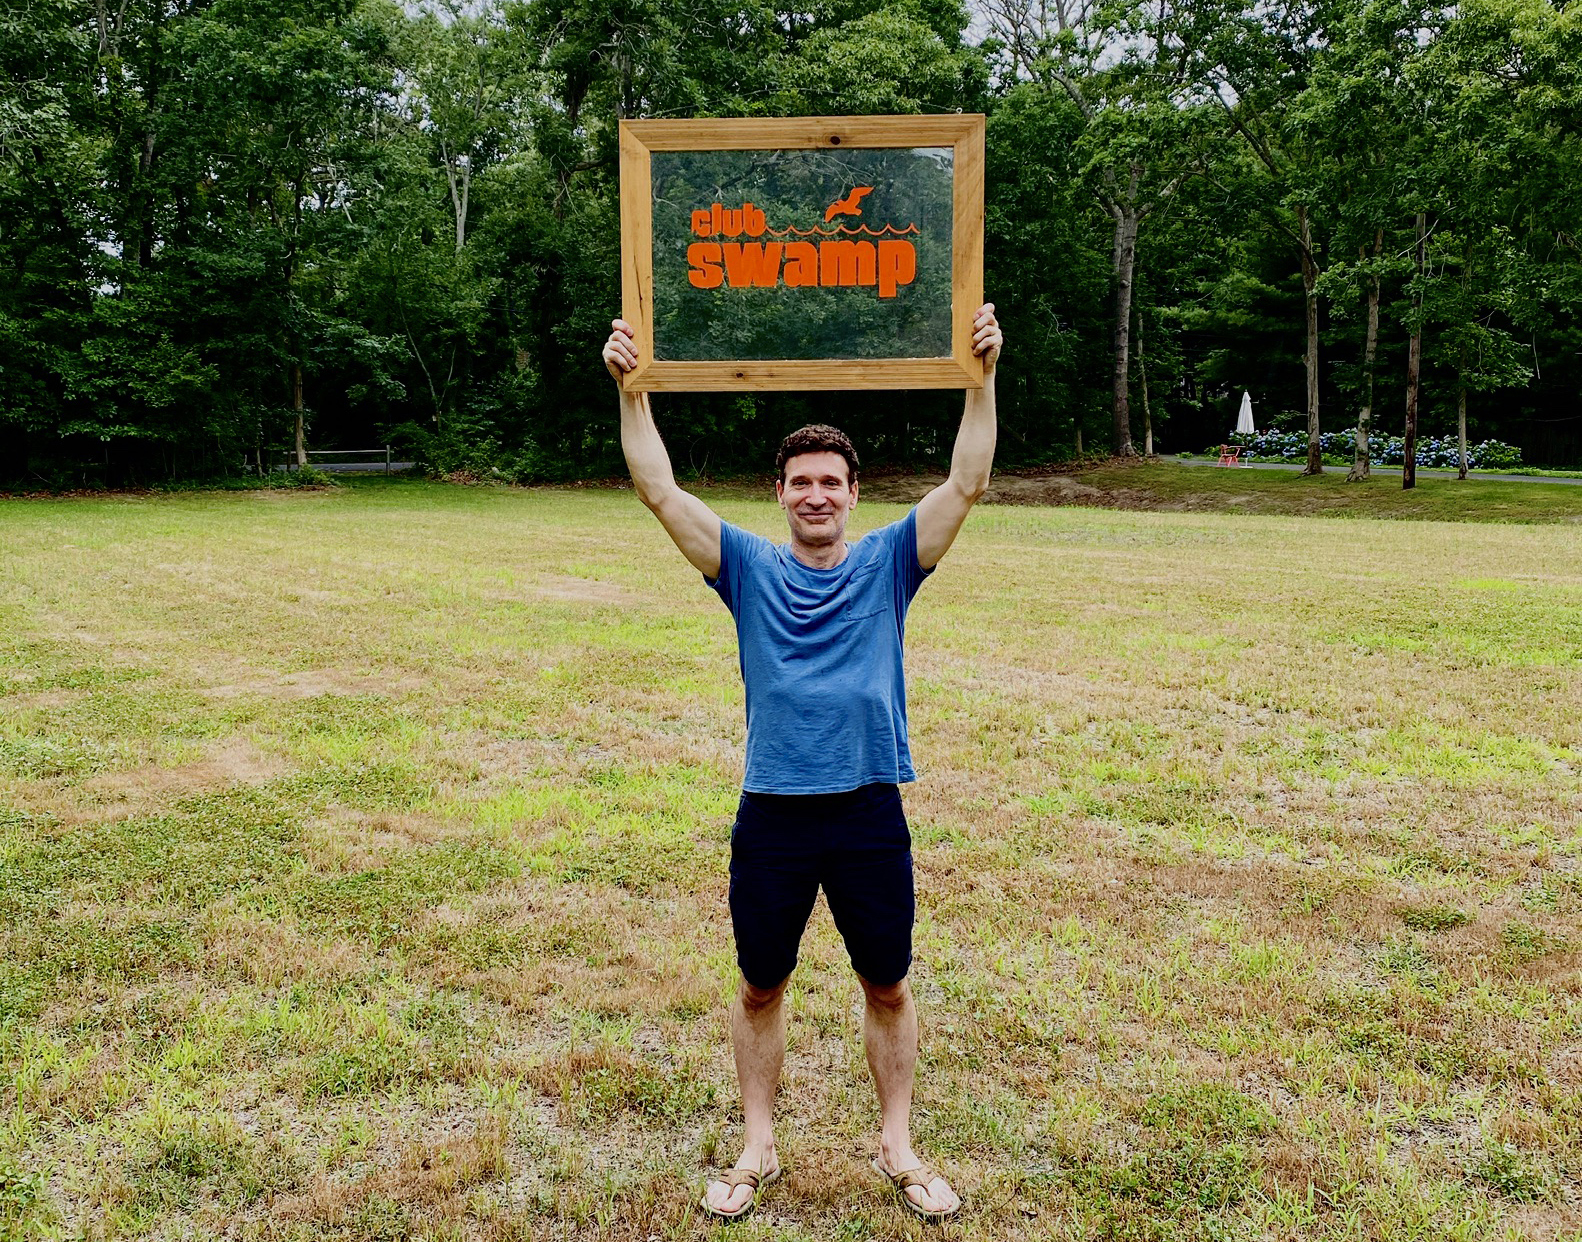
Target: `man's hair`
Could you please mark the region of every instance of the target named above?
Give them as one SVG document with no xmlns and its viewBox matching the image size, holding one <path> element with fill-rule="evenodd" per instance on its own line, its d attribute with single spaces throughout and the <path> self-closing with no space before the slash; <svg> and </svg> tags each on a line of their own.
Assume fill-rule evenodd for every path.
<svg viewBox="0 0 1582 1242">
<path fill-rule="evenodd" d="M 776 470 L 780 481 L 784 483 L 786 466 L 789 460 L 798 455 L 821 452 L 834 452 L 843 457 L 848 465 L 848 483 L 856 483 L 859 463 L 857 455 L 852 443 L 845 433 L 832 426 L 821 424 L 803 426 L 786 437 L 779 448 L 776 459 Z"/>
</svg>

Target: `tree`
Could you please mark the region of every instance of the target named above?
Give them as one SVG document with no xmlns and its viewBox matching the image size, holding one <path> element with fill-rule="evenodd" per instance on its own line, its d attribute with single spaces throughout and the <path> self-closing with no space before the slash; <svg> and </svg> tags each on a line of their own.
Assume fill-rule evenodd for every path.
<svg viewBox="0 0 1582 1242">
<path fill-rule="evenodd" d="M 1433 101 L 1433 205 L 1437 218 L 1425 259 L 1430 275 L 1424 282 L 1425 318 L 1435 324 L 1445 366 L 1454 376 L 1462 478 L 1465 474 L 1468 394 L 1527 386 L 1539 365 L 1539 340 L 1565 336 L 1579 309 L 1582 218 L 1573 188 L 1582 165 L 1582 63 L 1582 24 L 1575 13 L 1542 3 L 1475 0 L 1459 9 L 1442 36 L 1423 56 L 1420 91 Z M 1555 352 L 1573 358 L 1582 336 L 1571 326 L 1571 348 Z"/>
<path fill-rule="evenodd" d="M 437 11 L 426 11 L 401 24 L 402 61 L 405 66 L 403 100 L 409 119 L 432 145 L 450 195 L 457 252 L 465 246 L 472 184 L 475 177 L 510 149 L 518 149 L 529 139 L 526 103 L 536 95 L 538 84 L 518 42 L 490 10 L 467 10 L 456 0 L 444 0 Z"/>
<path fill-rule="evenodd" d="M 1393 234 L 1403 213 L 1403 202 L 1423 165 L 1425 134 L 1421 96 L 1416 83 L 1424 43 L 1433 32 L 1422 9 L 1403 0 L 1365 0 L 1333 9 L 1327 44 L 1315 54 L 1305 87 L 1291 103 L 1293 139 L 1312 152 L 1307 171 L 1330 226 L 1328 271 L 1319 276 L 1310 296 L 1328 300 L 1334 320 L 1344 322 L 1359 299 L 1366 308 L 1361 364 L 1350 390 L 1359 405 L 1349 482 L 1370 476 L 1370 434 L 1375 395 L 1381 300 L 1384 280 L 1400 274 L 1400 259 L 1386 251 L 1386 237 Z"/>
<path fill-rule="evenodd" d="M 1086 122 L 1073 102 L 1035 83 L 1020 83 L 1011 89 L 989 117 L 987 131 L 985 285 L 995 299 L 1007 336 L 1020 344 L 1001 361 L 996 385 L 1003 438 L 1012 451 L 1039 459 L 1080 449 L 1086 415 L 1110 417 L 1105 407 L 1113 396 L 1106 373 L 1111 354 L 1106 324 L 1112 297 L 1109 249 L 1093 227 L 1090 193 L 1083 183 L 1077 142 Z"/>
<path fill-rule="evenodd" d="M 176 249 L 170 261 L 195 260 L 217 242 L 222 254 L 235 255 L 260 279 L 253 305 L 262 332 L 253 366 L 279 366 L 284 372 L 297 463 L 306 464 L 307 380 L 309 370 L 327 354 L 337 354 L 355 338 L 331 327 L 346 322 L 335 310 L 345 272 L 363 240 L 372 193 L 372 137 L 378 120 L 390 114 L 392 83 L 385 26 L 358 11 L 350 0 L 280 0 L 262 5 L 255 0 L 216 0 L 170 36 L 184 69 L 180 82 L 187 178 L 208 188 L 187 210 L 202 222 L 187 228 L 190 244 Z M 353 349 L 375 359 L 387 351 L 370 340 Z"/>
<path fill-rule="evenodd" d="M 1202 159 L 1194 141 L 1201 133 L 1202 100 L 1192 73 L 1206 30 L 1192 6 L 1172 5 L 1166 0 L 1123 0 L 1117 3 L 1034 4 L 1031 0 L 991 0 L 986 7 L 992 28 L 1008 47 L 1016 73 L 1052 92 L 1059 91 L 1076 107 L 1086 123 L 1078 143 L 1085 156 L 1084 173 L 1095 199 L 1111 220 L 1112 315 L 1112 448 L 1117 456 L 1134 456 L 1130 417 L 1131 332 L 1139 234 L 1144 221 L 1175 195 Z"/>
<path fill-rule="evenodd" d="M 1215 86 L 1214 95 L 1230 128 L 1243 142 L 1265 184 L 1256 196 L 1268 221 L 1295 246 L 1303 287 L 1308 456 L 1304 474 L 1322 474 L 1319 395 L 1319 281 L 1324 259 L 1315 230 L 1315 214 L 1322 210 L 1320 150 L 1303 140 L 1304 96 L 1309 89 L 1315 60 L 1328 41 L 1327 29 L 1334 14 L 1329 0 L 1313 0 L 1272 9 L 1253 0 L 1230 0 L 1206 51 L 1202 72 Z"/>
</svg>

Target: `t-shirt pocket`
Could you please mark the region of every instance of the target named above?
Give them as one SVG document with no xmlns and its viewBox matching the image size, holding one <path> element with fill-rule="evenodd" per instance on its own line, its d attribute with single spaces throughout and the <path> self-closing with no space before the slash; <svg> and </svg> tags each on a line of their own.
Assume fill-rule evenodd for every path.
<svg viewBox="0 0 1582 1242">
<path fill-rule="evenodd" d="M 857 570 L 847 582 L 844 589 L 845 600 L 842 610 L 843 620 L 856 621 L 886 613 L 892 609 L 891 593 L 886 589 L 886 579 L 879 573 L 881 562 L 875 561 Z"/>
</svg>

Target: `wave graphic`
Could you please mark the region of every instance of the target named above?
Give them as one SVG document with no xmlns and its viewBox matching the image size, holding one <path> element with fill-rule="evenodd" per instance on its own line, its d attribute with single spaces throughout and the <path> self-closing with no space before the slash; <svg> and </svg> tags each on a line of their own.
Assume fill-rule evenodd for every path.
<svg viewBox="0 0 1582 1242">
<path fill-rule="evenodd" d="M 914 222 L 902 229 L 888 224 L 876 231 L 864 224 L 855 228 L 840 226 L 832 230 L 816 227 L 805 230 L 790 226 L 782 230 L 766 229 L 767 236 L 782 237 L 793 234 L 800 237 L 813 236 L 830 237 L 864 235 L 874 237 L 915 235 L 921 232 Z"/>
</svg>

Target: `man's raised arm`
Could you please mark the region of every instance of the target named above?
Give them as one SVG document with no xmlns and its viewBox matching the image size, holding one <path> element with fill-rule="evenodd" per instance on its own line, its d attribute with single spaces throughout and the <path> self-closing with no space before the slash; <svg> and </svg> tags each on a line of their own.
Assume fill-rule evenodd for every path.
<svg viewBox="0 0 1582 1242">
<path fill-rule="evenodd" d="M 620 390 L 622 447 L 638 498 L 654 513 L 689 563 L 711 579 L 719 576 L 721 562 L 721 520 L 703 501 L 680 488 L 675 480 L 671 463 L 654 421 L 647 394 Z M 637 364 L 637 348 L 630 325 L 617 318 L 602 354 L 606 365 L 619 386 L 621 374 Z"/>
<path fill-rule="evenodd" d="M 954 448 L 950 472 L 946 481 L 927 494 L 917 506 L 916 531 L 919 564 L 925 569 L 932 568 L 947 553 L 973 504 L 982 496 L 989 483 L 996 440 L 996 423 L 994 375 L 1003 340 L 991 303 L 987 303 L 974 315 L 974 352 L 984 358 L 984 383 L 981 389 L 967 391 L 963 418 Z"/>
</svg>

